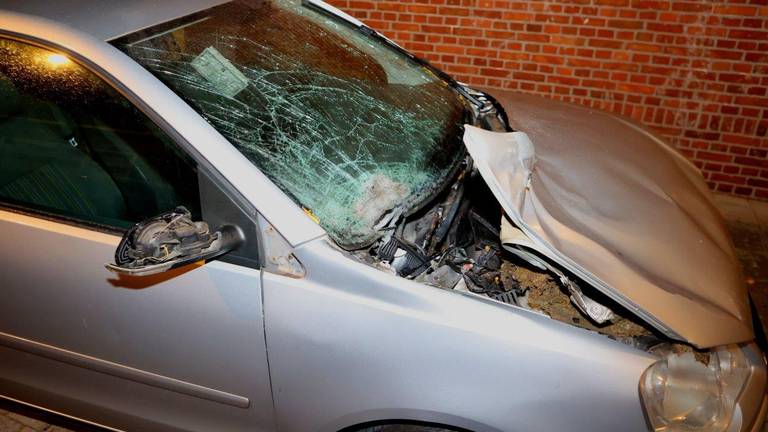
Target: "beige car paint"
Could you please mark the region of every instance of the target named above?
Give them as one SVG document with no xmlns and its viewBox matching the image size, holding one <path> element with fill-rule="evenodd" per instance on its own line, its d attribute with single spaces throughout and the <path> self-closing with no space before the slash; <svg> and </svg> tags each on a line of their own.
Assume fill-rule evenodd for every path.
<svg viewBox="0 0 768 432">
<path fill-rule="evenodd" d="M 753 336 L 747 294 L 733 246 L 703 178 L 694 166 L 656 136 L 630 121 L 599 111 L 533 96 L 497 91 L 495 95 L 508 114 L 514 133 L 496 133 L 467 126 L 465 142 L 481 173 L 509 216 L 548 256 L 643 318 L 672 338 L 682 339 L 702 348 L 751 340 Z"/>
</svg>

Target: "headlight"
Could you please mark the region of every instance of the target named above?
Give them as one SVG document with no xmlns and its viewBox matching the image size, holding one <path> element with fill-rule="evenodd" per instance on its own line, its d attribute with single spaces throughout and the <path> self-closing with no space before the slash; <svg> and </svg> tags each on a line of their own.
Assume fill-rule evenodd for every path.
<svg viewBox="0 0 768 432">
<path fill-rule="evenodd" d="M 708 359 L 696 359 L 693 353 L 673 354 L 655 363 L 644 372 L 640 382 L 640 391 L 645 410 L 652 427 L 655 431 L 674 432 L 718 432 L 726 430 L 734 413 L 736 402 L 751 372 L 751 365 L 740 348 L 734 345 L 716 349 L 709 353 Z"/>
</svg>

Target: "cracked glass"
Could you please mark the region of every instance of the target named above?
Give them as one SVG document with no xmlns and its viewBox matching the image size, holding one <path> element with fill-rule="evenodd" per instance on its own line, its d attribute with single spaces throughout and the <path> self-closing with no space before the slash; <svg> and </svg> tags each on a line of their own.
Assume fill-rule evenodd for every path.
<svg viewBox="0 0 768 432">
<path fill-rule="evenodd" d="M 112 42 L 182 97 L 267 176 L 311 214 L 336 242 L 346 247 L 363 246 L 380 236 L 375 226 L 386 214 L 411 210 L 437 190 L 464 155 L 460 139 L 467 109 L 457 93 L 431 70 L 377 38 L 336 17 L 295 0 L 232 2 L 131 35 Z"/>
</svg>

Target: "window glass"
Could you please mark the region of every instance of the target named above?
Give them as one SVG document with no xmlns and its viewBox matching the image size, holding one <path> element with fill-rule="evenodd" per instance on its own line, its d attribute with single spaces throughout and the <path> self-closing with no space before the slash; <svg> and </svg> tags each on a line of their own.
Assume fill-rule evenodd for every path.
<svg viewBox="0 0 768 432">
<path fill-rule="evenodd" d="M 122 228 L 183 204 L 199 217 L 200 210 L 196 166 L 158 127 L 118 92 L 98 77 L 64 55 L 16 41 L 0 39 L 0 202 L 91 223 Z"/>
<path fill-rule="evenodd" d="M 189 102 L 204 118 L 300 205 L 312 211 L 332 238 L 345 247 L 370 242 L 381 233 L 374 228 L 385 214 L 409 211 L 440 187 L 462 156 L 461 136 L 466 110 L 462 100 L 445 81 L 409 57 L 343 21 L 296 0 L 236 1 L 129 35 L 113 42 Z"/>
</svg>

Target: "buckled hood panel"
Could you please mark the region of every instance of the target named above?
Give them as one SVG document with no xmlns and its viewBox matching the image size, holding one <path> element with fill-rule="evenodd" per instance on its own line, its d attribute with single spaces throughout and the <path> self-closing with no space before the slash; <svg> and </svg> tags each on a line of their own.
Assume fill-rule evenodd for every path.
<svg viewBox="0 0 768 432">
<path fill-rule="evenodd" d="M 465 143 L 480 172 L 512 221 L 549 257 L 641 317 L 672 338 L 686 340 L 700 348 L 751 340 L 753 336 L 746 291 L 732 243 L 699 170 L 678 153 L 649 132 L 630 121 L 605 113 L 577 106 L 513 93 L 493 92 L 508 114 L 514 133 L 497 133 L 466 126 Z"/>
</svg>

